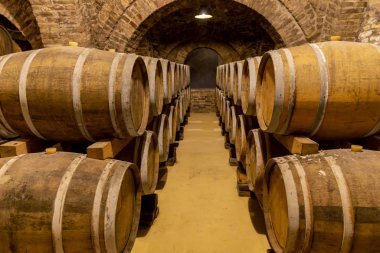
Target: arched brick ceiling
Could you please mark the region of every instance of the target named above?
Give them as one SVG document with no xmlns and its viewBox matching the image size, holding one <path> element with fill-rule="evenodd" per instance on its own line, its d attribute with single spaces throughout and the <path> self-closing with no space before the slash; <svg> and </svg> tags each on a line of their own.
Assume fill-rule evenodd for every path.
<svg viewBox="0 0 380 253">
<path fill-rule="evenodd" d="M 0 2 L 0 14 L 9 20 L 22 34 L 26 38 L 33 48 L 39 48 L 43 46 L 40 33 L 40 30 L 35 17 L 33 11 L 32 7 L 29 1 L 23 0 L 8 0 Z"/>
<path fill-rule="evenodd" d="M 207 20 L 198 20 L 193 17 L 199 13 L 202 2 L 196 3 L 182 2 L 181 8 L 167 15 L 168 9 L 173 8 L 171 5 L 164 7 L 158 11 L 146 21 L 148 23 L 155 19 L 154 25 L 147 30 L 141 40 L 137 38 L 131 39 L 127 45 L 129 51 L 135 51 L 140 54 L 149 55 L 157 57 L 168 57 L 169 53 L 173 56 L 172 50 L 181 51 L 179 47 L 184 44 L 199 43 L 208 43 L 213 42 L 227 45 L 233 48 L 240 58 L 260 54 L 257 49 L 259 46 L 263 47 L 267 50 L 285 45 L 281 37 L 268 21 L 264 19 L 261 15 L 244 5 L 230 1 L 215 0 L 206 2 L 214 18 Z M 224 51 L 220 55 L 228 53 Z"/>
</svg>

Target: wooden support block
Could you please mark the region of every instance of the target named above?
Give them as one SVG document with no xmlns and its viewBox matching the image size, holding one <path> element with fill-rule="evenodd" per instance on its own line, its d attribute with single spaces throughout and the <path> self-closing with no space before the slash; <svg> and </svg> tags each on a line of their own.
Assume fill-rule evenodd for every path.
<svg viewBox="0 0 380 253">
<path fill-rule="evenodd" d="M 91 145 L 87 148 L 87 157 L 102 160 L 106 159 L 113 158 L 124 148 L 126 147 L 128 143 L 132 140 L 132 138 L 122 139 L 116 139 L 115 137 L 115 139 L 96 142 Z"/>
<path fill-rule="evenodd" d="M 5 158 L 3 157 L 8 157 L 15 156 L 28 153 L 41 152 L 45 150 L 45 148 L 49 146 L 47 142 L 40 139 L 32 138 L 30 139 L 18 139 L 11 141 L 9 141 L 0 145 L 0 157 Z"/>
<path fill-rule="evenodd" d="M 245 173 L 242 169 L 241 166 L 238 166 L 236 171 L 237 181 L 237 185 L 238 195 L 242 197 L 250 197 L 251 195 L 251 193 L 249 189 L 247 181 L 247 177 Z"/>
<path fill-rule="evenodd" d="M 14 156 L 18 156 L 19 155 L 28 153 L 27 142 L 26 140 L 16 140 L 14 141 L 10 141 L 0 145 L 0 157 L 2 158 Z"/>
<path fill-rule="evenodd" d="M 314 154 L 318 153 L 319 148 L 319 144 L 310 139 L 306 137 L 298 136 L 291 136 L 274 134 L 273 136 L 291 153 L 294 154 L 305 155 Z"/>
</svg>

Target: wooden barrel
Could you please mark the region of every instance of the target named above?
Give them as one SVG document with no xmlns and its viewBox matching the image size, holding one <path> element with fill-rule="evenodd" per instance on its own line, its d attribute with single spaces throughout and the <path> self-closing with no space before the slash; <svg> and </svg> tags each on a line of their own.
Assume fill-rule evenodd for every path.
<svg viewBox="0 0 380 253">
<path fill-rule="evenodd" d="M 221 118 L 222 116 L 222 122 L 225 123 L 226 121 L 227 104 L 227 100 L 228 100 L 225 96 L 222 96 L 222 113 Z"/>
<path fill-rule="evenodd" d="M 13 40 L 12 41 L 12 51 L 13 53 L 20 52 L 22 51 L 21 47 Z"/>
<path fill-rule="evenodd" d="M 233 100 L 235 105 L 241 106 L 241 99 L 242 85 L 243 69 L 245 62 L 246 61 L 240 61 L 236 62 L 236 69 L 235 67 L 236 74 L 236 78 L 234 78 L 233 93 Z"/>
<path fill-rule="evenodd" d="M 237 80 L 237 66 L 236 62 L 232 62 L 228 64 L 229 68 L 229 73 L 228 71 L 229 77 L 227 85 L 227 94 L 228 98 L 233 98 L 233 94 L 234 88 L 235 80 Z"/>
<path fill-rule="evenodd" d="M 89 252 L 130 252 L 134 243 L 138 227 L 141 202 L 141 189 L 137 166 L 126 162 L 114 160 L 97 160 L 88 158 L 84 155 L 73 153 L 58 152 L 54 154 L 35 153 L 0 159 L 0 252 Z"/>
<path fill-rule="evenodd" d="M 359 253 L 366 252 L 378 252 L 380 248 L 380 186 L 379 182 L 380 178 L 380 152 L 376 151 L 352 152 L 348 150 L 339 149 L 324 151 L 318 154 L 305 157 L 295 156 L 290 156 L 272 159 L 266 167 L 264 186 L 264 213 L 268 236 L 271 245 L 275 252 L 324 252 L 328 253 L 343 252 Z"/>
<path fill-rule="evenodd" d="M 189 65 L 186 65 L 186 87 L 189 87 L 190 86 L 191 78 L 191 69 Z"/>
<path fill-rule="evenodd" d="M 315 44 L 307 44 L 296 47 L 267 52 L 263 57 L 260 65 L 256 100 L 258 117 L 261 128 L 265 131 L 282 134 L 300 133 L 321 140 L 333 140 L 359 138 L 375 134 L 380 131 L 380 96 L 378 92 L 380 88 L 380 47 L 372 44 L 363 43 L 334 41 Z"/>
<path fill-rule="evenodd" d="M 236 157 L 237 161 L 241 162 L 245 170 L 246 166 L 246 155 L 248 150 L 247 143 L 247 135 L 250 130 L 255 127 L 257 127 L 255 123 L 255 119 L 252 117 L 246 116 L 242 114 L 239 114 L 237 120 L 236 124 L 235 137 L 235 143 Z"/>
<path fill-rule="evenodd" d="M 13 136 L 3 135 L 4 130 L 24 136 L 35 136 L 39 138 L 48 140 L 72 142 L 79 141 L 94 141 L 112 137 L 122 138 L 137 136 L 143 134 L 147 125 L 149 110 L 149 90 L 146 69 L 143 61 L 139 56 L 104 51 L 95 49 L 72 47 L 53 47 L 7 55 L 0 58 L 0 79 L 3 83 L 0 93 L 0 101 L 1 105 L 0 118 L 1 137 L 8 138 Z"/>
<path fill-rule="evenodd" d="M 136 138 L 135 142 L 134 151 L 134 162 L 140 170 L 141 183 L 142 187 L 142 194 L 146 195 L 154 193 L 157 185 L 158 179 L 159 163 L 160 159 L 159 154 L 159 147 L 158 143 L 157 136 L 153 131 L 146 131 L 143 135 Z"/>
<path fill-rule="evenodd" d="M 235 144 L 236 134 L 237 124 L 239 112 L 239 108 L 234 106 L 231 106 L 230 109 L 230 129 L 229 135 L 230 141 L 231 144 Z"/>
<path fill-rule="evenodd" d="M 149 89 L 149 102 L 150 106 L 149 109 L 150 119 L 161 114 L 163 106 L 163 99 L 164 95 L 163 86 L 164 86 L 163 81 L 163 70 L 160 59 L 148 57 L 143 57 L 146 67 L 148 73 Z"/>
<path fill-rule="evenodd" d="M 253 58 L 247 58 L 244 62 L 242 69 L 241 84 L 241 104 L 244 115 L 256 116 L 256 89 L 257 75 L 261 58 L 262 57 L 255 57 Z"/>
<path fill-rule="evenodd" d="M 148 129 L 153 131 L 155 132 L 157 136 L 159 153 L 159 158 L 160 162 L 164 162 L 167 161 L 169 153 L 170 139 L 170 129 L 169 125 L 168 116 L 164 114 L 159 115 L 161 116 L 156 117 L 148 128 Z"/>
<path fill-rule="evenodd" d="M 228 88 L 230 84 L 230 66 L 229 64 L 225 64 L 224 66 L 225 70 L 224 75 L 225 76 L 224 79 L 224 85 L 223 90 L 225 95 L 227 96 L 228 94 Z"/>
<path fill-rule="evenodd" d="M 3 55 L 9 54 L 13 52 L 13 41 L 11 36 L 6 29 L 2 26 L 0 26 L 0 56 Z"/>
<path fill-rule="evenodd" d="M 282 156 L 289 155 L 289 153 L 272 135 L 268 133 L 264 133 L 261 129 L 253 129 L 248 132 L 247 139 L 247 154 L 245 158 L 245 166 L 246 170 L 249 189 L 257 194 L 262 195 L 263 191 L 263 179 L 265 171 L 265 166 L 269 159 Z"/>
<path fill-rule="evenodd" d="M 169 125 L 169 134 L 170 144 L 171 144 L 175 143 L 177 127 L 177 109 L 176 107 L 172 105 L 173 106 L 168 107 L 167 111 L 165 112 L 168 117 Z"/>
<path fill-rule="evenodd" d="M 163 94 L 164 104 L 167 104 L 171 102 L 172 98 L 172 88 L 171 88 L 173 84 L 172 85 L 173 80 L 172 75 L 173 77 L 172 69 L 168 60 L 162 59 L 160 59 L 161 64 L 162 68 L 163 89 Z"/>
<path fill-rule="evenodd" d="M 230 101 L 227 100 L 226 102 L 225 115 L 225 130 L 226 132 L 230 132 L 231 130 L 231 110 Z"/>
<path fill-rule="evenodd" d="M 170 62 L 170 66 L 172 75 L 172 85 L 171 90 L 172 98 L 174 98 L 177 96 L 176 89 L 177 91 L 178 79 L 178 70 L 177 66 L 175 62 Z"/>
</svg>

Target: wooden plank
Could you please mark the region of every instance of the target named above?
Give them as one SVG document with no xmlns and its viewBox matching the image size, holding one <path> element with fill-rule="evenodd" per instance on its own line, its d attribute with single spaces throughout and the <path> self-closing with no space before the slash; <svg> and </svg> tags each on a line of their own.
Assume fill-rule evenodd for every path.
<svg viewBox="0 0 380 253">
<path fill-rule="evenodd" d="M 290 153 L 295 154 L 303 155 L 314 154 L 318 153 L 319 148 L 319 144 L 315 142 L 309 138 L 301 136 L 282 135 L 274 134 L 273 135 Z"/>
<path fill-rule="evenodd" d="M 87 147 L 87 157 L 101 160 L 113 158 L 124 148 L 126 147 L 128 143 L 132 140 L 132 138 L 120 139 L 115 139 L 117 138 L 110 140 L 98 141 Z"/>
</svg>

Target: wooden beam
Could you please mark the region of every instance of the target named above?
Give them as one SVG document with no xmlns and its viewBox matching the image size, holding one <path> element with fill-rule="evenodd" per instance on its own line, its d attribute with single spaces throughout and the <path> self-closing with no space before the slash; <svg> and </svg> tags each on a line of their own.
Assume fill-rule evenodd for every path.
<svg viewBox="0 0 380 253">
<path fill-rule="evenodd" d="M 113 158 L 123 149 L 127 146 L 127 145 L 132 139 L 133 138 L 120 139 L 116 139 L 115 137 L 115 139 L 96 142 L 91 145 L 87 148 L 87 157 L 102 160 L 106 159 Z"/>
<path fill-rule="evenodd" d="M 309 138 L 301 136 L 282 135 L 274 134 L 273 135 L 290 153 L 295 154 L 303 155 L 314 154 L 318 153 L 319 148 L 319 144 L 315 142 Z"/>
</svg>

